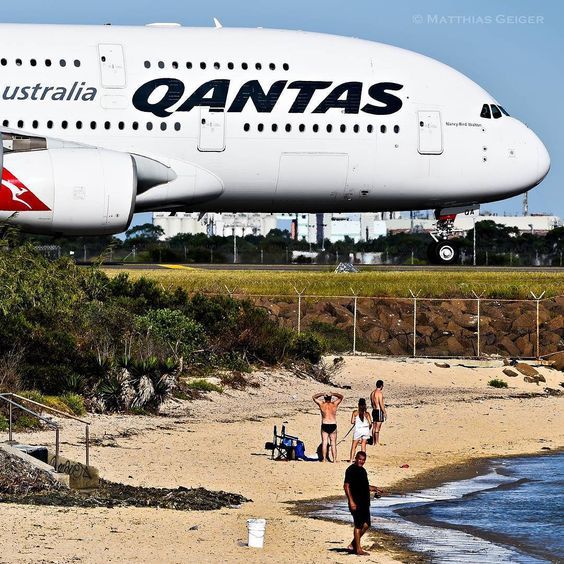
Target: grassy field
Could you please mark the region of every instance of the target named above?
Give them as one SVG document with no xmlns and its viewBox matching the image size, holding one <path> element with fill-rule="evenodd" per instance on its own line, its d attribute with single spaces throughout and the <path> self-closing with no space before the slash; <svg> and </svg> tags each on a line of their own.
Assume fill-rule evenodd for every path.
<svg viewBox="0 0 564 564">
<path fill-rule="evenodd" d="M 143 276 L 156 280 L 165 288 L 180 287 L 191 293 L 197 292 L 226 294 L 229 290 L 232 294 L 289 296 L 296 295 L 296 289 L 308 295 L 329 296 L 351 296 L 353 292 L 360 296 L 391 297 L 410 297 L 410 288 L 421 297 L 456 297 L 469 298 L 473 297 L 472 291 L 489 298 L 522 299 L 531 297 L 530 290 L 537 295 L 545 291 L 545 298 L 564 294 L 564 277 L 561 273 L 533 272 L 455 272 L 451 271 L 407 272 L 376 272 L 372 271 L 349 274 L 327 272 L 285 271 L 245 271 L 182 269 L 178 270 L 135 270 L 127 271 L 133 281 Z M 120 271 L 108 270 L 109 276 L 115 276 Z"/>
</svg>

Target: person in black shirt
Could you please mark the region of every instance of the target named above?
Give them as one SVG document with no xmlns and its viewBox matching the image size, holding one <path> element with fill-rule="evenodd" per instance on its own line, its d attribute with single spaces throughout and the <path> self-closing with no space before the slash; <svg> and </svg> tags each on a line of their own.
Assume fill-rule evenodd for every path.
<svg viewBox="0 0 564 564">
<path fill-rule="evenodd" d="M 344 481 L 344 489 L 347 497 L 349 508 L 354 521 L 354 538 L 348 548 L 358 555 L 365 555 L 370 554 L 361 548 L 361 538 L 366 532 L 370 526 L 371 522 L 370 517 L 370 492 L 380 492 L 376 487 L 369 485 L 367 473 L 364 467 L 367 455 L 364 451 L 359 451 L 356 455 L 354 463 L 347 468 Z"/>
</svg>

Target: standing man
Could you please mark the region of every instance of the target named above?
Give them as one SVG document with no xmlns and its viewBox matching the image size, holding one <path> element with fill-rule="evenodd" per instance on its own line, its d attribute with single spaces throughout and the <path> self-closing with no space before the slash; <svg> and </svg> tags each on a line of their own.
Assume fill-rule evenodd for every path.
<svg viewBox="0 0 564 564">
<path fill-rule="evenodd" d="M 336 462 L 337 458 L 337 451 L 336 447 L 337 439 L 337 425 L 336 416 L 337 408 L 345 397 L 338 393 L 330 393 L 319 393 L 312 396 L 313 401 L 318 405 L 320 410 L 322 419 L 321 426 L 322 451 L 320 461 L 325 463 L 327 455 L 327 447 L 329 441 L 331 445 L 332 463 Z"/>
<path fill-rule="evenodd" d="M 370 553 L 363 550 L 361 546 L 361 539 L 371 525 L 370 510 L 370 493 L 373 492 L 379 493 L 380 491 L 374 486 L 369 485 L 367 473 L 364 467 L 367 455 L 364 451 L 359 451 L 356 455 L 354 463 L 347 468 L 344 481 L 344 490 L 346 494 L 350 511 L 352 515 L 354 523 L 354 535 L 353 540 L 348 548 L 357 555 L 366 555 Z"/>
<path fill-rule="evenodd" d="M 383 380 L 378 380 L 376 383 L 376 389 L 371 393 L 372 417 L 373 424 L 372 428 L 373 440 L 373 445 L 379 445 L 379 435 L 382 424 L 387 417 L 386 409 L 384 403 L 383 388 L 384 384 Z"/>
</svg>

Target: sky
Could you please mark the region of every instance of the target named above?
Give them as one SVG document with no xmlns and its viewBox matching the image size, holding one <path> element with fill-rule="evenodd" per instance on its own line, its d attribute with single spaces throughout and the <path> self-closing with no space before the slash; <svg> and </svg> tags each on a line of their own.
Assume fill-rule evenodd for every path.
<svg viewBox="0 0 564 564">
<path fill-rule="evenodd" d="M 286 0 L 277 3 L 266 0 L 209 0 L 202 2 L 171 0 L 98 0 L 94 2 L 78 2 L 74 0 L 21 0 L 3 3 L 1 21 L 7 23 L 54 23 L 138 25 L 154 22 L 177 22 L 185 26 L 213 26 L 213 17 L 219 18 L 224 27 L 255 27 L 295 29 L 336 34 L 386 43 L 419 52 L 445 63 L 464 73 L 492 94 L 510 113 L 534 130 L 546 146 L 551 156 L 551 171 L 545 180 L 529 194 L 529 213 L 551 213 L 564 218 L 564 63 L 564 35 L 561 31 L 564 20 L 564 3 L 559 0 L 400 0 L 385 2 L 377 0 Z M 498 203 L 483 205 L 482 209 L 501 214 L 521 213 L 522 196 Z M 150 214 L 139 214 L 134 223 L 150 220 Z"/>
</svg>

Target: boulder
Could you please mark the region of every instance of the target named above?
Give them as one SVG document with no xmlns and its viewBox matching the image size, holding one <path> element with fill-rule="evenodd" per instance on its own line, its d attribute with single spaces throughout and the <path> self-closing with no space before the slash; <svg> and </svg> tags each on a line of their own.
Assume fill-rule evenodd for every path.
<svg viewBox="0 0 564 564">
<path fill-rule="evenodd" d="M 450 368 L 450 365 L 448 363 L 444 362 L 434 362 L 435 366 L 442 368 Z"/>
<path fill-rule="evenodd" d="M 433 327 L 429 326 L 421 325 L 422 326 L 417 326 L 417 333 L 422 336 L 429 337 L 433 335 L 434 331 Z"/>
<path fill-rule="evenodd" d="M 403 356 L 407 354 L 405 347 L 401 344 L 399 340 L 395 338 L 391 339 L 388 345 L 388 349 L 390 353 L 394 355 Z"/>
<path fill-rule="evenodd" d="M 520 350 L 506 334 L 499 342 L 499 346 L 507 352 L 510 356 L 515 357 L 520 356 Z"/>
<path fill-rule="evenodd" d="M 385 342 L 390 337 L 387 331 L 379 327 L 373 327 L 365 333 L 365 339 L 372 342 Z"/>
<path fill-rule="evenodd" d="M 453 321 L 458 325 L 466 329 L 473 330 L 477 329 L 477 316 L 469 314 L 458 314 L 453 316 Z"/>
<path fill-rule="evenodd" d="M 547 328 L 552 331 L 561 331 L 564 326 L 564 316 L 562 315 L 557 315 L 548 321 L 546 325 Z"/>
<path fill-rule="evenodd" d="M 515 319 L 512 324 L 512 330 L 517 332 L 522 331 L 526 331 L 531 332 L 536 330 L 536 313 L 532 311 L 529 311 L 522 314 Z"/>
<path fill-rule="evenodd" d="M 564 351 L 558 353 L 551 356 L 550 358 L 552 365 L 552 367 L 556 369 L 556 370 L 563 371 L 564 373 Z"/>
<path fill-rule="evenodd" d="M 525 376 L 524 379 L 525 382 L 528 383 L 536 383 L 538 386 L 538 382 L 535 377 L 534 379 L 533 377 Z"/>
<path fill-rule="evenodd" d="M 522 374 L 529 377 L 535 377 L 539 375 L 539 372 L 533 367 L 528 364 L 520 362 L 516 364 L 515 365 L 515 369 L 519 371 Z"/>
<path fill-rule="evenodd" d="M 515 340 L 515 345 L 519 348 L 520 352 L 519 356 L 526 357 L 532 357 L 534 354 L 534 344 L 531 340 L 529 335 L 524 335 Z"/>
<path fill-rule="evenodd" d="M 447 344 L 449 355 L 457 356 L 461 356 L 465 353 L 465 349 L 463 345 L 459 342 L 457 338 L 452 336 L 447 339 Z"/>
<path fill-rule="evenodd" d="M 504 374 L 509 377 L 517 377 L 518 375 L 518 373 L 513 370 L 509 368 L 502 369 Z"/>
</svg>

